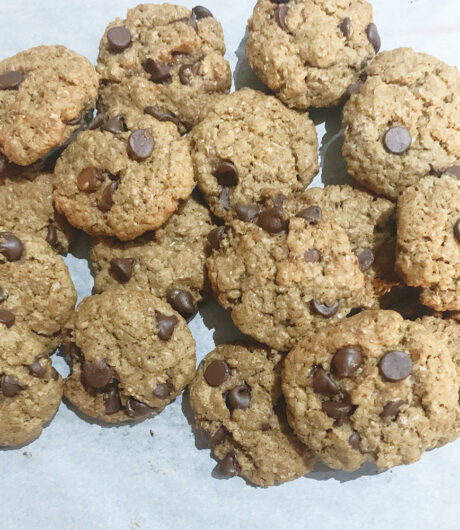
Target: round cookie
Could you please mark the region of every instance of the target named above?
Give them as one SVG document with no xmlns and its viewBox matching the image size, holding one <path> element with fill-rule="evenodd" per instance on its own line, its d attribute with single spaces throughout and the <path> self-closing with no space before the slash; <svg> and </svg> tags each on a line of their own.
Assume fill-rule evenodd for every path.
<svg viewBox="0 0 460 530">
<path fill-rule="evenodd" d="M 303 191 L 318 172 L 318 144 L 315 126 L 306 113 L 301 114 L 287 108 L 275 98 L 254 90 L 246 88 L 221 98 L 193 130 L 190 135 L 192 157 L 199 186 L 214 214 L 227 220 L 245 215 L 245 207 L 257 204 L 266 196 L 270 197 L 278 193 L 288 195 L 293 192 Z"/>
<path fill-rule="evenodd" d="M 349 239 L 353 251 L 358 257 L 360 268 L 364 275 L 365 281 L 364 296 L 361 306 L 367 308 L 379 308 L 381 303 L 384 303 L 383 297 L 392 291 L 400 282 L 394 271 L 396 238 L 396 207 L 392 202 L 383 198 L 378 198 L 364 191 L 359 190 L 347 185 L 333 185 L 323 188 L 311 188 L 302 194 L 301 200 L 305 202 L 305 206 L 316 204 L 329 213 L 336 223 L 344 229 Z"/>
<path fill-rule="evenodd" d="M 195 343 L 184 319 L 165 302 L 147 293 L 131 290 L 120 289 L 85 298 L 80 304 L 71 320 L 65 342 L 72 356 L 72 372 L 65 382 L 64 395 L 74 406 L 86 415 L 108 423 L 140 421 L 160 411 L 180 394 L 193 377 L 196 363 Z"/>
<path fill-rule="evenodd" d="M 261 346 L 237 344 L 220 345 L 203 360 L 190 387 L 190 402 L 195 415 L 196 425 L 208 435 L 215 456 L 219 459 L 218 473 L 228 476 L 239 475 L 259 486 L 270 486 L 296 479 L 312 470 L 316 460 L 312 452 L 298 440 L 287 423 L 285 405 L 281 392 L 281 377 L 282 355 Z"/>
<path fill-rule="evenodd" d="M 445 175 L 441 177 L 427 177 L 419 181 L 416 185 L 405 190 L 398 202 L 398 219 L 396 268 L 409 286 L 422 287 L 421 302 L 439 311 L 450 310 L 460 310 L 460 182 L 451 176 Z"/>
<path fill-rule="evenodd" d="M 245 222 L 238 220 L 233 221 L 214 243 L 215 248 L 207 262 L 211 286 L 221 305 L 232 310 L 231 316 L 235 324 L 241 331 L 270 346 L 281 351 L 289 350 L 301 336 L 311 333 L 330 322 L 334 322 L 348 315 L 354 307 L 359 307 L 363 294 L 364 278 L 345 231 L 316 206 L 303 208 L 301 201 L 287 200 L 283 206 L 278 205 L 262 210 L 251 221 Z"/>
<path fill-rule="evenodd" d="M 327 327 L 300 342 L 289 354 L 285 362 L 282 387 L 286 399 L 289 422 L 300 439 L 306 444 L 329 466 L 335 469 L 355 470 L 367 461 L 373 461 L 381 469 L 414 462 L 420 458 L 424 450 L 437 446 L 446 433 L 451 431 L 458 400 L 458 383 L 454 365 L 447 348 L 437 338 L 420 324 L 404 320 L 397 312 L 372 310 L 363 312 L 333 326 Z"/>
<path fill-rule="evenodd" d="M 210 249 L 210 245 L 207 236 L 214 228 L 209 210 L 192 196 L 171 217 L 166 224 L 155 232 L 144 235 L 131 242 L 122 243 L 112 238 L 93 238 L 90 257 L 95 277 L 94 292 L 101 292 L 110 289 L 122 287 L 151 293 L 158 297 L 167 299 L 174 309 L 187 318 L 195 314 L 197 309 L 197 304 L 202 298 L 201 292 L 205 289 L 206 279 L 205 261 Z"/>
<path fill-rule="evenodd" d="M 460 74 L 456 67 L 449 66 L 436 58 L 407 48 L 402 48 L 380 53 L 367 69 L 367 78 L 359 93 L 352 96 L 343 109 L 343 123 L 345 128 L 343 152 L 349 173 L 363 185 L 381 195 L 396 198 L 409 186 L 417 184 L 420 178 L 447 170 L 455 172 L 460 151 L 460 131 L 456 125 L 460 120 Z"/>
<path fill-rule="evenodd" d="M 43 346 L 25 326 L 15 324 L 10 328 L 0 322 L 0 447 L 19 446 L 29 443 L 40 435 L 45 424 L 51 420 L 59 408 L 63 392 L 63 386 L 62 379 L 53 367 L 50 358 L 44 353 Z"/>
<path fill-rule="evenodd" d="M 57 255 L 46 241 L 41 238 L 31 234 L 0 231 L 0 322 L 10 326 L 15 322 L 29 328 L 43 345 L 47 353 L 52 352 L 58 345 L 60 341 L 60 331 L 71 316 L 77 298 L 75 289 L 66 266 L 61 256 Z"/>
<path fill-rule="evenodd" d="M 97 95 L 99 78 L 88 59 L 62 46 L 39 46 L 19 53 L 0 62 L 0 150 L 10 161 L 23 166 L 29 165 L 41 158 L 54 148 L 64 143 L 79 128 L 85 117 L 95 106 Z"/>
<path fill-rule="evenodd" d="M 67 253 L 72 235 L 72 229 L 63 217 L 56 213 L 53 206 L 52 194 L 53 188 L 53 174 L 44 172 L 35 166 L 26 168 L 10 164 L 0 170 L 0 231 L 25 232 L 36 235 L 47 241 L 55 250 L 61 253 Z"/>
<path fill-rule="evenodd" d="M 288 106 L 303 109 L 310 107 L 325 107 L 338 104 L 354 87 L 359 81 L 362 70 L 374 57 L 380 48 L 380 37 L 374 23 L 371 4 L 363 0 L 259 0 L 248 23 L 249 33 L 246 49 L 246 55 L 251 66 L 260 79 Z"/>
<path fill-rule="evenodd" d="M 194 186 L 193 168 L 186 139 L 180 137 L 176 127 L 171 123 L 161 122 L 150 116 L 139 114 L 131 109 L 126 109 L 123 115 L 108 117 L 96 124 L 101 128 L 81 132 L 57 162 L 54 175 L 54 200 L 57 211 L 65 215 L 71 224 L 92 235 L 116 236 L 119 240 L 131 240 L 147 231 L 160 227 L 178 207 L 179 202 L 190 195 Z"/>
<path fill-rule="evenodd" d="M 141 4 L 127 12 L 126 20 L 117 19 L 109 24 L 100 44 L 97 69 L 102 79 L 98 109 L 111 112 L 113 106 L 123 102 L 136 105 L 141 112 L 145 110 L 159 119 L 174 121 L 182 131 L 189 129 L 197 122 L 202 109 L 218 95 L 229 92 L 231 86 L 232 76 L 229 64 L 224 58 L 225 46 L 222 27 L 209 10 L 199 6 L 191 9 L 169 4 Z"/>
</svg>

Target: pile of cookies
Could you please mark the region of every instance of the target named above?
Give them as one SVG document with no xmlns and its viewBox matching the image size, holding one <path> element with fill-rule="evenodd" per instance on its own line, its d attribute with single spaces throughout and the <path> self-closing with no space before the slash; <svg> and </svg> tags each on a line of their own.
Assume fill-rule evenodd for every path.
<svg viewBox="0 0 460 530">
<path fill-rule="evenodd" d="M 139 422 L 161 411 L 187 388 L 197 435 L 205 433 L 223 476 L 240 475 L 253 484 L 267 486 L 292 480 L 311 471 L 319 459 L 334 469 L 355 470 L 369 460 L 382 469 L 419 460 L 424 451 L 452 441 L 460 434 L 460 322 L 460 71 L 431 56 L 405 48 L 380 53 L 380 40 L 369 3 L 363 0 L 258 0 L 248 24 L 247 60 L 273 96 L 246 87 L 230 94 L 232 72 L 226 59 L 222 27 L 206 7 L 142 4 L 110 23 L 102 37 L 97 66 L 62 46 L 39 46 L 0 62 L 0 446 L 21 446 L 35 439 L 57 411 L 62 398 L 80 415 L 104 423 Z M 306 108 L 338 106 L 344 115 L 344 157 L 353 183 L 306 189 L 319 171 L 317 134 Z M 216 347 L 196 368 L 195 342 L 187 325 L 205 295 L 212 292 L 248 340 Z M 78 230 L 90 235 L 90 260 L 94 276 L 94 292 L 75 308 L 76 292 L 63 258 Z M 52 366 L 50 356 L 62 343 L 72 366 L 65 381 Z"/>
</svg>

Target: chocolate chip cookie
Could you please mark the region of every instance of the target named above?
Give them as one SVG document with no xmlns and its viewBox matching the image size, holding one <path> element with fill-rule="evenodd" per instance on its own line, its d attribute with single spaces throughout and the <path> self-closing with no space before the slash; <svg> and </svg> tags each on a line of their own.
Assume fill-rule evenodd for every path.
<svg viewBox="0 0 460 530">
<path fill-rule="evenodd" d="M 19 53 L 0 62 L 0 150 L 10 161 L 23 166 L 32 164 L 54 148 L 63 144 L 80 127 L 86 116 L 95 107 L 98 85 L 98 76 L 89 61 L 84 57 L 62 46 L 39 46 Z"/>
<path fill-rule="evenodd" d="M 214 242 L 214 249 L 207 262 L 211 286 L 221 305 L 232 310 L 232 320 L 241 331 L 268 345 L 281 351 L 290 349 L 300 337 L 347 316 L 354 307 L 359 307 L 363 294 L 364 278 L 345 231 L 315 204 L 304 208 L 301 201 L 287 200 L 281 203 L 279 197 L 274 200 L 273 206 L 254 213 L 246 222 L 239 220 L 232 221 Z"/>
<path fill-rule="evenodd" d="M 193 130 L 190 136 L 192 157 L 199 186 L 214 214 L 227 220 L 246 216 L 246 209 L 258 204 L 264 197 L 301 191 L 307 186 L 318 172 L 318 149 L 316 129 L 306 113 L 301 114 L 287 108 L 275 98 L 251 89 L 242 89 L 220 99 L 204 118 Z"/>
<path fill-rule="evenodd" d="M 188 201 L 181 205 L 164 226 L 155 232 L 144 235 L 131 242 L 122 243 L 112 238 L 93 238 L 91 248 L 91 261 L 95 275 L 95 291 L 100 292 L 110 289 L 122 287 L 139 290 L 143 292 L 148 291 L 158 297 L 167 299 L 174 309 L 187 318 L 195 314 L 206 283 L 205 261 L 210 249 L 208 234 L 215 228 L 212 222 L 210 212 L 195 197 L 191 197 Z"/>
<path fill-rule="evenodd" d="M 121 240 L 131 240 L 147 231 L 160 227 L 178 207 L 179 202 L 189 196 L 194 186 L 193 168 L 186 139 L 181 138 L 175 124 L 159 121 L 151 116 L 139 114 L 128 107 L 122 115 L 112 116 L 101 116 L 92 127 L 100 126 L 96 129 L 81 132 L 76 139 L 65 151 L 56 164 L 54 180 L 54 201 L 58 212 L 64 214 L 70 223 L 92 235 L 115 236 Z"/>
<path fill-rule="evenodd" d="M 246 50 L 248 61 L 255 72 L 266 85 L 284 102 L 291 107 L 305 109 L 311 106 L 322 107 L 336 105 L 359 83 L 362 70 L 374 57 L 379 50 L 381 43 L 377 28 L 373 21 L 372 6 L 363 0 L 259 0 L 249 21 L 249 34 Z"/>
<path fill-rule="evenodd" d="M 50 358 L 46 354 L 40 341 L 23 325 L 14 324 L 10 327 L 0 318 L 0 446 L 20 446 L 31 442 L 40 435 L 45 424 L 51 420 L 59 408 L 63 391 L 62 379 L 52 365 Z M 1 316 L 4 310 L 0 310 Z"/>
<path fill-rule="evenodd" d="M 34 166 L 26 167 L 9 164 L 2 169 L 0 168 L 0 231 L 25 232 L 36 235 L 47 241 L 56 251 L 67 254 L 72 235 L 72 229 L 64 218 L 55 212 L 52 199 L 53 183 L 53 177 L 51 173 L 47 173 Z"/>
<path fill-rule="evenodd" d="M 385 296 L 401 283 L 394 271 L 396 238 L 396 207 L 392 202 L 383 198 L 378 198 L 366 192 L 347 185 L 333 185 L 323 188 L 311 188 L 302 194 L 301 199 L 306 206 L 316 204 L 329 213 L 332 217 L 347 233 L 353 252 L 357 255 L 360 268 L 364 275 L 365 281 L 364 296 L 361 306 L 368 308 L 379 308 Z"/>
<path fill-rule="evenodd" d="M 451 428 L 455 418 L 458 399 L 458 383 L 455 368 L 447 347 L 421 324 L 404 320 L 397 312 L 372 310 L 363 312 L 333 326 L 323 328 L 318 333 L 303 340 L 290 352 L 286 360 L 283 375 L 283 392 L 286 399 L 289 422 L 301 440 L 312 448 L 325 463 L 334 469 L 355 470 L 367 461 L 373 461 L 381 469 L 414 462 L 420 458 L 424 450 L 435 447 Z"/>
<path fill-rule="evenodd" d="M 282 355 L 261 346 L 237 344 L 220 345 L 203 360 L 190 387 L 190 399 L 197 427 L 205 432 L 215 455 L 219 460 L 217 472 L 226 476 L 240 475 L 255 485 L 268 486 L 293 480 L 312 470 L 315 460 L 313 453 L 297 439 L 287 423 L 284 398 L 281 393 L 281 379 Z"/>
<path fill-rule="evenodd" d="M 421 295 L 421 302 L 439 311 L 450 310 L 460 310 L 460 182 L 454 177 L 445 175 L 441 177 L 427 177 L 414 186 L 409 188 L 403 193 L 398 202 L 398 222 L 396 267 L 409 286 L 423 287 Z"/>
<path fill-rule="evenodd" d="M 107 423 L 132 422 L 139 421 L 159 412 L 180 394 L 193 377 L 196 363 L 195 343 L 184 319 L 165 302 L 148 293 L 132 290 L 120 289 L 110 291 L 84 299 L 77 308 L 68 327 L 65 342 L 72 356 L 72 372 L 65 382 L 64 396 L 84 414 Z"/>
<path fill-rule="evenodd" d="M 192 127 L 197 121 L 201 110 L 218 95 L 229 92 L 232 78 L 229 63 L 224 59 L 225 47 L 222 27 L 209 10 L 200 6 L 191 9 L 168 4 L 142 4 L 127 11 L 126 20 L 117 19 L 110 23 L 101 41 L 97 69 L 102 79 L 99 106 L 100 110 L 110 110 L 119 102 L 132 102 L 141 111 L 153 115 L 158 119 L 173 122 L 183 131 Z"/>
<path fill-rule="evenodd" d="M 0 231 L 0 323 L 4 322 L 8 326 L 15 323 L 22 324 L 31 330 L 49 353 L 57 347 L 60 341 L 60 331 L 71 315 L 76 301 L 76 292 L 67 268 L 61 256 L 57 255 L 46 241 L 34 235 L 16 232 Z"/>
<path fill-rule="evenodd" d="M 456 67 L 449 66 L 436 58 L 407 48 L 401 48 L 392 51 L 382 52 L 366 70 L 367 78 L 359 92 L 352 96 L 344 108 L 343 119 L 345 130 L 343 152 L 350 174 L 363 185 L 379 194 L 396 199 L 408 186 L 415 185 L 424 176 L 445 171 L 458 171 L 458 161 L 460 154 L 460 131 L 456 124 L 460 121 L 460 74 Z"/>
</svg>

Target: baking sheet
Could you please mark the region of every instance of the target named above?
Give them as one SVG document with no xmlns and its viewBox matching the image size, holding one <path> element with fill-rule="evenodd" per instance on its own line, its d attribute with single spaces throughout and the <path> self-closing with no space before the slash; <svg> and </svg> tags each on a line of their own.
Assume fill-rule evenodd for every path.
<svg viewBox="0 0 460 530">
<path fill-rule="evenodd" d="M 345 530 L 358 528 L 443 529 L 459 528 L 458 473 L 460 466 L 460 441 L 426 454 L 419 463 L 378 474 L 371 464 L 354 473 L 334 472 L 320 466 L 308 476 L 281 486 L 265 489 L 249 486 L 240 478 L 217 480 L 210 477 L 214 464 L 207 450 L 197 449 L 188 418 L 187 400 L 178 399 L 157 417 L 132 427 L 102 427 L 82 421 L 63 404 L 53 422 L 34 443 L 18 450 L 0 451 L 0 530 L 134 529 L 272 528 Z M 63 44 L 95 60 L 99 39 L 109 21 L 118 16 L 123 18 L 127 8 L 135 6 L 135 0 L 0 0 L 0 58 L 7 57 L 23 49 L 42 44 Z M 460 66 L 460 3 L 456 0 L 374 0 L 375 17 L 386 49 L 406 45 L 437 55 L 448 62 Z M 259 86 L 244 60 L 245 25 L 256 0 L 198 0 L 207 6 L 224 25 L 229 60 L 235 73 L 235 86 Z M 339 112 L 318 110 L 312 113 L 320 136 L 322 174 L 315 179 L 315 184 L 341 182 L 347 177 L 339 153 L 341 141 Z M 199 360 L 219 343 L 238 336 L 227 314 L 212 302 L 206 302 L 190 325 L 196 341 Z M 83 237 L 76 254 L 66 259 L 81 297 L 90 294 L 92 283 L 86 260 L 85 242 Z M 66 370 L 65 363 L 57 357 L 56 365 L 63 374 Z M 192 7 L 196 3 L 184 0 L 183 4 Z"/>
</svg>

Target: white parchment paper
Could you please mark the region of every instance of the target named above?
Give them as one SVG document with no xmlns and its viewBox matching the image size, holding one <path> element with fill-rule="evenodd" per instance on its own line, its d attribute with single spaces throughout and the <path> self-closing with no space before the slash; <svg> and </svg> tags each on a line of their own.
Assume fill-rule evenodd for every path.
<svg viewBox="0 0 460 530">
<path fill-rule="evenodd" d="M 378 474 L 371 465 L 355 473 L 334 472 L 320 466 L 308 476 L 284 485 L 267 489 L 251 487 L 240 478 L 217 480 L 210 477 L 215 461 L 210 458 L 208 450 L 197 449 L 188 418 L 187 400 L 178 399 L 158 416 L 133 427 L 103 427 L 83 421 L 62 404 L 56 418 L 37 441 L 19 450 L 0 451 L 0 530 L 183 529 L 328 529 L 460 529 L 460 504 L 458 500 L 460 457 L 460 441 L 426 454 L 419 463 Z M 0 59 L 24 49 L 41 44 L 64 44 L 95 61 L 100 37 L 107 23 L 135 5 L 136 0 L 0 0 Z M 385 49 L 408 45 L 435 55 L 460 67 L 460 0 L 374 0 L 375 17 Z M 206 5 L 224 25 L 228 57 L 235 72 L 235 86 L 259 86 L 244 58 L 245 25 L 256 0 L 195 0 Z M 322 172 L 314 183 L 343 181 L 346 175 L 340 153 L 341 141 L 339 112 L 318 110 L 312 113 L 320 135 Z M 190 325 L 196 341 L 199 361 L 217 344 L 238 336 L 227 314 L 212 302 L 206 302 Z M 83 239 L 75 255 L 66 258 L 81 298 L 89 294 L 92 286 Z M 59 357 L 55 361 L 61 373 L 66 373 L 66 365 Z M 182 0 L 190 8 L 195 1 Z"/>
</svg>

